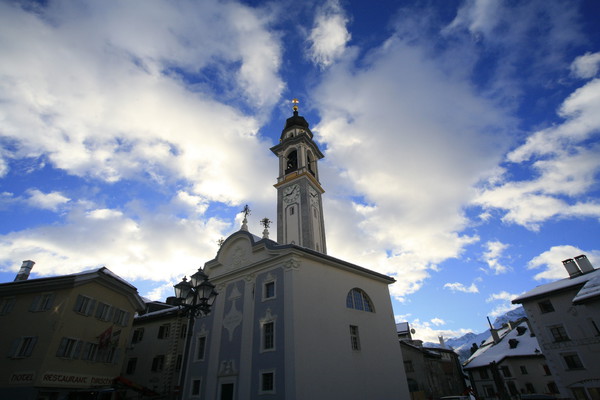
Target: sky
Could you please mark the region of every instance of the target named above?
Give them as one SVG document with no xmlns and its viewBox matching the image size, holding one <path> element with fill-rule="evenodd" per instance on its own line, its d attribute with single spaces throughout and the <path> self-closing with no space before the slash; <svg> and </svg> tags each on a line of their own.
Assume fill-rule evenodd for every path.
<svg viewBox="0 0 600 400">
<path fill-rule="evenodd" d="M 493 318 L 513 308 L 510 300 L 538 285 L 567 277 L 561 260 L 584 254 L 600 268 L 600 6 L 595 0 L 452 1 L 346 0 L 302 1 L 214 0 L 192 1 L 0 1 L 0 282 L 11 282 L 24 259 L 36 261 L 31 278 L 67 274 L 104 266 L 135 285 L 141 295 L 160 301 L 173 294 L 172 286 L 216 256 L 218 241 L 240 229 L 243 205 L 250 206 L 249 230 L 261 237 L 261 218 L 275 220 L 278 161 L 269 148 L 277 143 L 295 97 L 325 157 L 319 164 L 328 254 L 396 278 L 390 288 L 396 321 L 409 321 L 419 339 L 437 341 L 437 334 L 455 338 L 469 331 L 482 332 Z"/>
</svg>

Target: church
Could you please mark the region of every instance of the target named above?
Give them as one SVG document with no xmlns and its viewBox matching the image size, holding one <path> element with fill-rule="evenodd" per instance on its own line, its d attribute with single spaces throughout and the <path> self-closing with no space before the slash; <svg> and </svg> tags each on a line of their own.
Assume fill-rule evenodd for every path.
<svg viewBox="0 0 600 400">
<path fill-rule="evenodd" d="M 277 242 L 268 238 L 268 220 L 262 238 L 249 233 L 245 218 L 241 229 L 224 240 L 215 258 L 205 263 L 204 269 L 219 294 L 209 314 L 195 320 L 186 368 L 185 384 L 182 390 L 183 398 L 231 400 L 244 399 L 329 400 L 333 399 L 360 400 L 408 399 L 409 395 L 388 286 L 394 282 L 393 278 L 333 257 L 327 254 L 322 198 L 324 191 L 319 180 L 319 160 L 324 157 L 314 140 L 307 121 L 298 114 L 298 107 L 294 105 L 293 116 L 287 119 L 279 144 L 270 149 L 279 159 L 277 183 Z"/>
</svg>

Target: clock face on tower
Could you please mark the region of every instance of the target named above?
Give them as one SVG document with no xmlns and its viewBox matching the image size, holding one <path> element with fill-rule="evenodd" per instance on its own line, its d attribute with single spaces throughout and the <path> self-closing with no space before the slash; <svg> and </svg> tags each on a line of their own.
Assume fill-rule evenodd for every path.
<svg viewBox="0 0 600 400">
<path fill-rule="evenodd" d="M 299 189 L 299 185 L 296 184 L 283 189 L 283 201 L 287 203 L 290 203 L 298 199 L 300 190 Z"/>
</svg>

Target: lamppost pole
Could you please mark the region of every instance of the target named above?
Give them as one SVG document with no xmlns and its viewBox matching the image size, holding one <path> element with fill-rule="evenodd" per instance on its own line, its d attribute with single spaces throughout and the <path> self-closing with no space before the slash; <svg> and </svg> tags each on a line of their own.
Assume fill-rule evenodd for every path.
<svg viewBox="0 0 600 400">
<path fill-rule="evenodd" d="M 215 286 L 208 280 L 208 277 L 200 267 L 197 272 L 190 276 L 190 282 L 184 277 L 182 281 L 174 285 L 175 295 L 179 302 L 179 306 L 182 311 L 183 316 L 188 316 L 189 320 L 183 357 L 183 363 L 180 378 L 180 399 L 184 398 L 184 391 L 187 368 L 189 361 L 189 354 L 191 347 L 191 341 L 195 320 L 199 316 L 203 316 L 208 315 L 218 293 L 214 290 Z"/>
</svg>

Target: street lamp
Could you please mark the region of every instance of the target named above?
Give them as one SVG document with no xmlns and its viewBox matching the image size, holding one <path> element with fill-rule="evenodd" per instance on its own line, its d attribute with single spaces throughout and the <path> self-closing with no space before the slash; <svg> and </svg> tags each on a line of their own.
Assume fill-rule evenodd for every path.
<svg viewBox="0 0 600 400">
<path fill-rule="evenodd" d="M 174 286 L 175 296 L 178 300 L 179 307 L 183 310 L 183 316 L 187 315 L 189 319 L 182 369 L 180 379 L 180 392 L 181 398 L 183 398 L 183 392 L 186 372 L 194 323 L 196 318 L 208 314 L 218 294 L 215 290 L 215 285 L 208 281 L 208 277 L 200 267 L 197 272 L 190 276 L 190 281 L 187 281 L 186 277 L 180 282 Z"/>
</svg>

